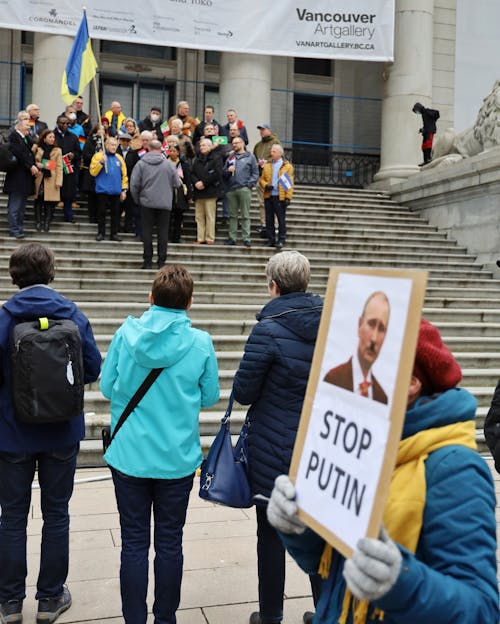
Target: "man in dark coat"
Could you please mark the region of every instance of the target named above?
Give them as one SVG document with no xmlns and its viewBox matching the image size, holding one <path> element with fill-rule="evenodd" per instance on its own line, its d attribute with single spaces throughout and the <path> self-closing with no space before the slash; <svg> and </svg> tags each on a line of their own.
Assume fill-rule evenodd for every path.
<svg viewBox="0 0 500 624">
<path fill-rule="evenodd" d="M 163 134 L 161 128 L 163 121 L 161 117 L 161 109 L 157 106 L 152 106 L 149 115 L 145 118 L 139 123 L 139 128 L 140 132 L 146 130 L 154 133 L 159 141 L 163 143 Z"/>
<path fill-rule="evenodd" d="M 332 369 L 326 374 L 324 381 L 384 404 L 389 402 L 386 394 L 373 374 L 371 369 L 381 350 L 386 335 L 390 312 L 390 305 L 384 292 L 376 291 L 369 296 L 364 305 L 362 313 L 358 321 L 358 343 L 356 354 L 347 361 Z"/>
<path fill-rule="evenodd" d="M 38 105 L 34 103 L 27 105 L 26 110 L 30 116 L 29 122 L 30 126 L 30 129 L 28 137 L 33 144 L 38 140 L 39 136 L 43 130 L 48 128 L 47 124 L 39 119 L 40 113 L 40 109 Z"/>
<path fill-rule="evenodd" d="M 63 185 L 61 191 L 61 198 L 63 202 L 64 221 L 74 223 L 74 218 L 72 205 L 75 201 L 78 190 L 79 175 L 81 159 L 81 150 L 78 139 L 76 135 L 68 131 L 68 126 L 69 120 L 64 114 L 57 117 L 57 126 L 55 130 L 56 141 L 57 145 L 61 148 L 63 156 L 63 168 L 64 172 L 63 181 Z"/>
<path fill-rule="evenodd" d="M 257 316 L 258 323 L 254 327 L 246 344 L 244 355 L 234 379 L 233 391 L 235 400 L 244 405 L 251 405 L 248 412 L 250 423 L 248 441 L 248 456 L 252 494 L 256 497 L 258 576 L 259 580 L 259 613 L 252 613 L 250 624 L 280 623 L 283 615 L 283 599 L 285 575 L 285 551 L 278 534 L 268 522 L 266 514 L 266 500 L 280 471 L 288 474 L 322 310 L 322 298 L 306 292 L 310 276 L 310 261 L 297 251 L 285 251 L 271 257 L 266 268 L 266 274 L 271 300 Z M 319 594 L 319 579 L 314 575 L 311 580 L 315 602 Z M 304 621 L 312 621 L 310 612 Z"/>
<path fill-rule="evenodd" d="M 41 173 L 35 165 L 35 158 L 30 148 L 30 144 L 27 137 L 30 129 L 29 121 L 25 119 L 18 119 L 15 124 L 15 128 L 9 136 L 9 148 L 11 152 L 17 159 L 17 164 L 14 168 L 7 172 L 3 189 L 9 196 L 7 208 L 9 228 L 9 236 L 17 238 L 24 238 L 24 215 L 27 197 L 34 193 L 34 178 Z"/>
<path fill-rule="evenodd" d="M 119 146 L 116 153 L 121 155 L 126 164 L 127 176 L 130 181 L 133 168 L 139 159 L 137 150 L 132 150 L 130 146 L 132 137 L 127 132 L 118 132 Z M 132 197 L 131 193 L 128 193 L 122 205 L 122 210 L 124 214 L 123 232 L 135 232 L 137 227 L 136 220 L 140 222 L 140 217 L 138 213 L 139 209 Z"/>
</svg>

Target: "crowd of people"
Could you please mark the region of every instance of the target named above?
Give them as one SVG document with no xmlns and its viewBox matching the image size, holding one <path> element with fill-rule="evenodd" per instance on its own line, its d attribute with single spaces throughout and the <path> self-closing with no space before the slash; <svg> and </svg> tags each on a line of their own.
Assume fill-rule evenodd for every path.
<svg viewBox="0 0 500 624">
<path fill-rule="evenodd" d="M 311 271 L 308 259 L 297 251 L 285 250 L 269 258 L 265 276 L 270 297 L 249 337 L 232 386 L 235 399 L 248 407 L 248 475 L 256 508 L 259 611 L 249 614 L 249 624 L 282 624 L 286 549 L 309 576 L 316 611 L 303 613 L 303 624 L 363 624 L 374 620 L 392 624 L 468 622 L 490 624 L 499 621 L 496 545 L 495 492 L 490 470 L 475 448 L 475 398 L 458 385 L 462 371 L 434 325 L 421 319 L 403 429 L 379 538 L 362 538 L 347 560 L 297 516 L 296 492 L 288 473 L 323 307 L 322 298 L 307 292 Z M 181 594 L 183 563 L 182 534 L 195 473 L 202 460 L 198 412 L 219 400 L 218 368 L 212 340 L 207 332 L 192 328 L 188 313 L 193 300 L 194 281 L 186 267 L 171 264 L 160 267 L 152 284 L 148 309 L 140 318 L 128 317 L 112 338 L 102 370 L 99 388 L 111 402 L 111 440 L 104 457 L 112 472 L 121 530 L 120 589 L 125 624 L 146 624 L 151 515 L 154 519 L 154 621 L 163 624 L 175 624 Z M 54 623 L 73 603 L 66 583 L 69 555 L 69 501 L 71 497 L 79 443 L 86 434 L 82 412 L 65 422 L 28 424 L 19 419 L 13 389 L 12 331 L 21 320 L 71 319 L 81 335 L 84 382 L 97 380 L 102 362 L 88 321 L 75 304 L 50 288 L 55 262 L 53 251 L 34 241 L 15 249 L 8 264 L 12 282 L 20 288 L 0 309 L 0 624 L 21 622 L 26 589 L 26 532 L 32 481 L 38 467 L 43 524 L 37 592 L 37 624 Z M 367 418 L 378 397 L 365 387 L 375 382 L 370 370 L 384 342 L 390 314 L 388 303 L 377 291 L 368 297 L 358 320 L 358 347 L 355 355 L 366 381 L 348 387 L 366 399 Z M 116 139 L 109 137 L 107 166 L 117 168 L 117 179 L 125 177 L 124 164 L 112 165 Z M 140 177 L 137 195 L 150 192 L 144 160 L 137 165 Z M 159 141 L 153 138 L 151 153 L 159 168 L 166 165 Z M 93 166 L 104 168 L 102 152 L 97 152 Z M 327 374 L 329 383 L 340 384 L 334 369 Z M 496 433 L 488 432 L 497 462 Z M 496 404 L 490 419 L 492 427 L 499 420 Z M 176 179 L 176 170 L 171 168 L 164 176 Z M 357 366 L 351 366 L 349 376 L 355 379 Z"/>
<path fill-rule="evenodd" d="M 186 211 L 194 206 L 197 234 L 193 243 L 212 245 L 216 240 L 217 205 L 221 208 L 220 222 L 229 224 L 229 234 L 224 244 L 237 245 L 239 225 L 243 246 L 251 247 L 250 211 L 252 190 L 256 189 L 260 209 L 258 233 L 262 243 L 280 249 L 286 244 L 286 210 L 293 196 L 294 178 L 293 166 L 286 158 L 280 141 L 267 122 L 258 126 L 261 137 L 250 153 L 247 129 L 233 108 L 226 112 L 227 124 L 216 121 L 214 106 L 206 105 L 201 121 L 191 115 L 188 101 L 179 101 L 176 113 L 164 121 L 160 107 L 152 106 L 148 115 L 140 121 L 127 117 L 118 101 L 114 101 L 96 124 L 83 109 L 83 99 L 78 97 L 58 116 L 53 130 L 40 119 L 40 108 L 32 103 L 19 113 L 8 139 L 10 149 L 17 159 L 17 166 L 7 172 L 4 190 L 8 195 L 9 235 L 16 238 L 25 238 L 24 215 L 28 198 L 34 198 L 35 229 L 48 232 L 57 207 L 61 207 L 64 221 L 74 223 L 78 197 L 86 197 L 89 222 L 97 224 L 96 240 L 100 242 L 106 238 L 106 222 L 109 214 L 110 226 L 109 241 L 121 242 L 120 232 L 132 232 L 138 242 L 144 242 L 142 269 L 151 267 L 151 237 L 155 224 L 158 235 L 158 265 L 165 261 L 167 250 L 165 240 L 176 243 L 183 242 L 183 222 Z M 150 180 L 164 175 L 170 182 L 158 184 L 167 192 L 145 196 L 139 194 L 141 184 L 134 180 L 138 170 Z"/>
</svg>

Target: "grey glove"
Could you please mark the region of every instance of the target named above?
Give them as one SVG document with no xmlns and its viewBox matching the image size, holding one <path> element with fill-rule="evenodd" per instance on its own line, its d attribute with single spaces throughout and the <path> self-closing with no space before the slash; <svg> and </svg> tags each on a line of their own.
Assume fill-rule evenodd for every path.
<svg viewBox="0 0 500 624">
<path fill-rule="evenodd" d="M 297 515 L 297 505 L 295 501 L 296 494 L 295 487 L 287 475 L 281 475 L 276 478 L 275 483 L 267 509 L 267 516 L 269 521 L 272 526 L 283 533 L 292 534 L 300 534 L 305 530 L 305 526 Z"/>
<path fill-rule="evenodd" d="M 385 595 L 394 585 L 400 573 L 402 562 L 402 556 L 398 547 L 389 537 L 383 526 L 378 539 L 366 538 L 359 540 L 357 547 L 351 558 L 345 562 L 343 574 L 348 587 L 354 596 L 359 599 L 373 601 Z"/>
</svg>

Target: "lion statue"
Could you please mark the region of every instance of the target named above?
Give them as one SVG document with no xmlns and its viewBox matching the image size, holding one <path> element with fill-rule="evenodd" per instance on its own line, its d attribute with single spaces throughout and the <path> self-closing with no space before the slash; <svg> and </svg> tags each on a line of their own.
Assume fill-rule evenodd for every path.
<svg viewBox="0 0 500 624">
<path fill-rule="evenodd" d="M 436 138 L 433 148 L 431 165 L 446 164 L 470 157 L 492 148 L 500 145 L 500 80 L 496 80 L 491 93 L 484 100 L 473 127 L 458 133 L 450 127 Z"/>
</svg>

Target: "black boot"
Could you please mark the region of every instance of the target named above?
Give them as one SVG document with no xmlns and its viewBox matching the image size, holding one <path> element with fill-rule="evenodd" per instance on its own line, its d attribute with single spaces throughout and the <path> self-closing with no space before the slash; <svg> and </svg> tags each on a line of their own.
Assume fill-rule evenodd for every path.
<svg viewBox="0 0 500 624">
<path fill-rule="evenodd" d="M 43 228 L 45 232 L 49 232 L 52 219 L 53 212 L 53 208 L 49 205 L 45 205 L 44 208 L 44 228 Z"/>
<path fill-rule="evenodd" d="M 427 164 L 431 162 L 432 158 L 431 156 L 432 148 L 428 148 L 423 150 L 424 162 L 424 164 Z"/>
<path fill-rule="evenodd" d="M 42 211 L 40 203 L 36 200 L 34 204 L 35 226 L 37 231 L 41 231 L 42 227 L 42 222 L 41 213 Z"/>
</svg>

